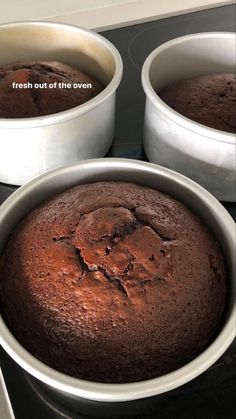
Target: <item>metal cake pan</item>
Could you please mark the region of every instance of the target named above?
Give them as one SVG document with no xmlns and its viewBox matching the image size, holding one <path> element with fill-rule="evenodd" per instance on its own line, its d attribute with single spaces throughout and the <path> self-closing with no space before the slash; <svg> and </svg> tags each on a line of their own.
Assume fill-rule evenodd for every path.
<svg viewBox="0 0 236 419">
<path fill-rule="evenodd" d="M 58 23 L 29 21 L 0 25 L 0 66 L 18 61 L 36 60 L 57 61 L 76 67 L 102 82 L 106 87 L 102 92 L 87 102 L 83 104 L 62 112 L 39 117 L 23 118 L 0 118 L 0 182 L 21 185 L 38 175 L 52 168 L 83 159 L 102 157 L 106 154 L 112 143 L 114 131 L 116 91 L 122 78 L 123 67 L 120 55 L 116 48 L 107 40 L 97 33 L 79 27 Z"/>
<path fill-rule="evenodd" d="M 220 244 L 226 260 L 229 288 L 227 306 L 223 323 L 218 334 L 208 348 L 193 360 L 181 368 L 170 373 L 150 380 L 126 384 L 108 384 L 93 382 L 77 379 L 52 369 L 37 359 L 21 346 L 19 342 L 15 339 L 2 318 L 0 318 L 0 343 L 6 351 L 19 365 L 51 391 L 64 396 L 70 404 L 85 400 L 95 401 L 101 404 L 103 402 L 120 403 L 159 395 L 181 386 L 199 375 L 212 365 L 227 349 L 235 337 L 235 278 L 236 274 L 235 257 L 235 223 L 223 206 L 208 192 L 190 179 L 168 169 L 149 163 L 133 160 L 112 158 L 114 159 L 99 159 L 84 161 L 53 170 L 38 177 L 20 188 L 10 196 L 0 208 L 0 229 L 1 233 L 0 252 L 2 252 L 3 248 L 16 224 L 30 211 L 51 196 L 77 184 L 81 184 L 104 180 L 112 180 L 129 181 L 155 188 L 174 197 L 185 204 L 203 219 Z"/>
<path fill-rule="evenodd" d="M 165 43 L 156 48 L 147 58 L 142 69 L 142 83 L 146 98 L 143 145 L 146 155 L 151 162 L 156 163 L 177 171 L 189 177 L 200 184 L 220 200 L 236 202 L 236 135 L 205 126 L 185 117 L 170 107 L 155 93 L 177 81 L 204 74 L 217 73 L 235 73 L 235 49 L 236 39 L 234 33 L 220 32 L 206 32 L 179 37 Z"/>
</svg>

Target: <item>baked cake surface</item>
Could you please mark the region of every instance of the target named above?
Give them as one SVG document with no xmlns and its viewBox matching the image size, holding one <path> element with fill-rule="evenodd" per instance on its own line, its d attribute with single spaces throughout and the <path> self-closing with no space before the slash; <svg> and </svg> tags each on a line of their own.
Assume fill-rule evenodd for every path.
<svg viewBox="0 0 236 419">
<path fill-rule="evenodd" d="M 42 116 L 56 113 L 67 110 L 84 103 L 100 93 L 105 87 L 98 81 L 77 69 L 62 63 L 51 61 L 30 61 L 26 62 L 19 62 L 6 65 L 0 67 L 0 118 L 22 118 Z M 77 87 L 73 88 L 74 85 L 78 86 L 80 84 L 87 84 L 88 87 Z M 35 86 L 28 88 L 19 87 L 20 85 Z M 57 87 L 53 88 L 54 84 L 55 82 Z M 71 85 L 72 87 L 64 87 Z"/>
<path fill-rule="evenodd" d="M 208 346 L 217 333 L 224 310 L 226 291 L 224 260 L 218 245 L 201 220 L 175 199 L 149 188 L 126 182 L 100 182 L 74 187 L 54 197 L 27 215 L 15 229 L 3 253 L 0 275 L 0 288 L 3 312 L 7 323 L 19 342 L 41 361 L 58 370 L 79 378 L 102 382 L 130 382 L 152 378 L 174 370 L 192 359 Z"/>
<path fill-rule="evenodd" d="M 225 73 L 219 74 L 207 74 L 184 80 L 179 81 L 165 88 L 158 93 L 162 100 L 168 104 L 172 108 L 179 113 L 194 121 L 207 126 L 213 128 L 231 133 L 236 133 L 236 74 Z"/>
</svg>

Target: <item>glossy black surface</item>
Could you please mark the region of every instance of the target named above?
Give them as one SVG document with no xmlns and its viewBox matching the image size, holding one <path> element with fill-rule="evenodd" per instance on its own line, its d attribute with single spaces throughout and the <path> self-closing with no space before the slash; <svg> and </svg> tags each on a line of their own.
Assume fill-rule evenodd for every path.
<svg viewBox="0 0 236 419">
<path fill-rule="evenodd" d="M 213 9 L 120 29 L 104 32 L 103 35 L 110 40 L 120 52 L 124 63 L 124 76 L 118 92 L 115 140 L 108 156 L 126 157 L 140 159 L 145 159 L 141 144 L 145 97 L 141 86 L 140 77 L 142 64 L 149 53 L 160 44 L 170 39 L 190 33 L 209 31 L 235 31 L 235 6 L 227 6 L 221 8 Z M 129 414 L 133 411 L 133 418 L 140 419 L 173 419 L 177 418 L 186 419 L 230 419 L 235 417 L 236 371 L 236 343 L 235 341 L 221 359 L 207 371 L 199 377 L 186 385 L 161 397 L 151 398 L 151 408 L 148 402 L 142 409 L 142 413 L 138 413 L 139 407 L 134 405 L 128 408 Z M 0 361 L 14 410 L 17 419 L 57 419 L 62 418 L 89 419 L 92 412 L 94 418 L 94 406 L 87 404 L 80 405 L 83 412 L 69 412 L 47 397 L 8 356 L 4 351 L 0 348 Z M 17 188 L 13 186 L 0 184 L 0 204 Z M 230 213 L 236 220 L 236 204 L 223 203 Z M 114 418 L 114 406 L 107 405 L 107 417 Z M 95 413 L 95 417 L 104 419 L 104 416 Z M 122 415 L 123 419 L 128 416 Z"/>
</svg>

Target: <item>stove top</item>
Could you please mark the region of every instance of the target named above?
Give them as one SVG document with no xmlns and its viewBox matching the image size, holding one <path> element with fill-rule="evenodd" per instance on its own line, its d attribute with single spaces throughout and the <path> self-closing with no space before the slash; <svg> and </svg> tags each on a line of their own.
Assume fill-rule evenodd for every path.
<svg viewBox="0 0 236 419">
<path fill-rule="evenodd" d="M 141 85 L 141 67 L 148 54 L 159 45 L 173 38 L 192 33 L 210 31 L 224 31 L 231 32 L 235 30 L 236 6 L 232 5 L 155 21 L 105 32 L 102 34 L 115 45 L 121 54 L 124 65 L 124 73 L 117 97 L 117 111 L 115 135 L 114 142 L 107 156 L 112 157 L 125 157 L 146 160 L 141 146 L 145 97 Z M 218 362 L 196 379 L 176 390 L 169 393 L 163 398 L 157 397 L 153 398 L 153 405 L 151 409 L 144 409 L 141 414 L 135 413 L 132 417 L 138 419 L 174 419 L 179 417 L 183 419 L 230 419 L 235 417 L 234 401 L 236 392 L 236 340 Z M 83 409 L 83 413 L 77 412 L 69 412 L 48 398 L 22 369 L 0 348 L 0 362 L 15 415 L 16 419 L 90 419 L 90 407 Z M 0 184 L 0 205 L 17 187 Z M 236 204 L 222 203 L 236 220 Z M 113 409 L 109 406 L 111 419 L 113 418 Z M 97 418 L 104 419 L 98 415 Z"/>
</svg>

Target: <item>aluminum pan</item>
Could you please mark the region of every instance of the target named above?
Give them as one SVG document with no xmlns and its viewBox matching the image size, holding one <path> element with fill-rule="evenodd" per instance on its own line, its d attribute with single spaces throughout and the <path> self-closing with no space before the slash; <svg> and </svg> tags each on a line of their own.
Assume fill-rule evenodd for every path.
<svg viewBox="0 0 236 419">
<path fill-rule="evenodd" d="M 113 402 L 128 401 L 160 394 L 178 387 L 196 377 L 212 365 L 227 349 L 235 337 L 235 318 L 236 314 L 234 296 L 236 270 L 235 263 L 235 223 L 223 206 L 209 193 L 197 184 L 186 177 L 162 167 L 149 163 L 125 159 L 96 159 L 81 162 L 60 168 L 44 174 L 17 190 L 0 208 L 0 227 L 1 235 L 0 252 L 16 224 L 26 213 L 49 197 L 74 185 L 102 180 L 119 180 L 136 182 L 151 187 L 156 188 L 175 197 L 191 208 L 203 218 L 220 243 L 225 254 L 229 272 L 230 289 L 228 307 L 224 323 L 220 332 L 212 344 L 201 354 L 183 367 L 166 375 L 153 379 L 140 382 L 125 384 L 106 384 L 91 382 L 74 378 L 59 372 L 43 364 L 23 348 L 12 335 L 1 317 L 0 320 L 0 342 L 9 355 L 22 367 L 35 377 L 54 388 L 76 396 L 91 400 Z"/>
</svg>

